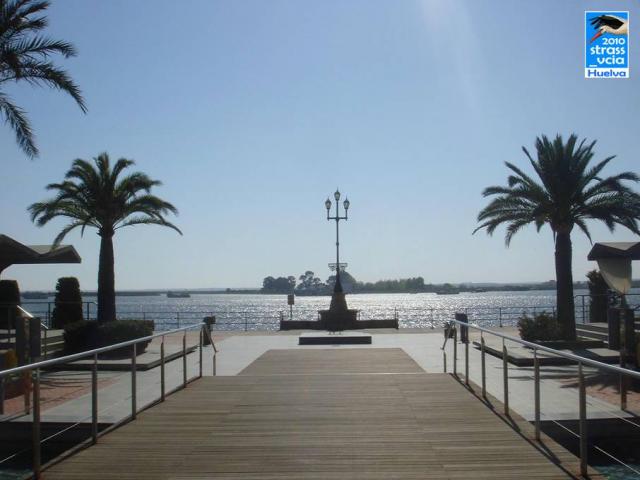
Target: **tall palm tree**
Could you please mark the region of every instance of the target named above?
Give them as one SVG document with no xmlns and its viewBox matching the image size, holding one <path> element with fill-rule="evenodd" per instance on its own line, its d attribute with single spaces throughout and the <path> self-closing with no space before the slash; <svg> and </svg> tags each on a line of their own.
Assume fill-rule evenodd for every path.
<svg viewBox="0 0 640 480">
<path fill-rule="evenodd" d="M 510 171 L 506 186 L 494 186 L 486 188 L 483 193 L 485 197 L 496 196 L 478 215 L 479 225 L 474 232 L 484 228 L 491 235 L 500 224 L 507 224 L 505 242 L 508 247 L 512 238 L 523 226 L 533 223 L 539 232 L 544 225 L 549 225 L 554 237 L 557 298 L 557 316 L 564 340 L 576 339 L 573 292 L 571 231 L 577 226 L 592 241 L 586 222 L 591 219 L 602 221 L 612 232 L 616 225 L 621 225 L 639 235 L 638 222 L 640 218 L 640 196 L 629 188 L 624 181 L 638 182 L 640 177 L 631 171 L 604 178 L 600 175 L 603 169 L 615 156 L 609 157 L 591 166 L 595 141 L 588 144 L 583 139 L 580 143 L 573 133 L 565 143 L 559 134 L 552 142 L 544 135 L 536 139 L 536 159 L 532 158 L 526 148 L 522 148 L 541 183 L 535 180 L 513 164 L 505 162 Z"/>
<path fill-rule="evenodd" d="M 48 1 L 28 0 L 0 0 L 0 113 L 11 126 L 15 132 L 17 143 L 26 154 L 32 158 L 38 155 L 33 132 L 25 111 L 16 105 L 3 90 L 7 84 L 23 81 L 36 86 L 48 86 L 67 93 L 74 99 L 84 113 L 86 107 L 79 88 L 65 71 L 56 67 L 50 60 L 51 55 L 58 54 L 68 58 L 76 55 L 75 48 L 67 42 L 51 39 L 38 33 L 47 26 L 47 19 L 42 14 L 50 5 Z"/>
<path fill-rule="evenodd" d="M 39 226 L 44 226 L 55 217 L 66 217 L 71 219 L 53 241 L 57 246 L 69 232 L 80 226 L 83 234 L 86 227 L 96 228 L 100 237 L 99 269 L 98 274 L 98 322 L 104 322 L 116 319 L 113 237 L 117 229 L 129 226 L 143 224 L 159 225 L 171 228 L 182 234 L 179 229 L 164 218 L 169 213 L 177 214 L 176 208 L 171 204 L 151 194 L 152 187 L 161 185 L 160 181 L 150 179 L 145 173 L 133 172 L 122 178 L 118 178 L 125 169 L 134 165 L 134 161 L 121 158 L 111 167 L 109 156 L 104 153 L 94 159 L 95 167 L 88 161 L 80 159 L 74 161 L 63 182 L 50 184 L 45 188 L 57 192 L 55 197 L 46 201 L 35 203 L 28 207 L 32 220 Z"/>
</svg>

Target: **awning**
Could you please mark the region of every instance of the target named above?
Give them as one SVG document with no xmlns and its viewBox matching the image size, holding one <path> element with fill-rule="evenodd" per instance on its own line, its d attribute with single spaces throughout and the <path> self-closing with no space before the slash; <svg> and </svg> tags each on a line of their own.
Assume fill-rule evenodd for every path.
<svg viewBox="0 0 640 480">
<path fill-rule="evenodd" d="M 56 264 L 81 263 L 81 258 L 73 246 L 69 245 L 61 245 L 55 248 L 51 245 L 25 245 L 5 235 L 0 234 L 0 272 L 14 264 Z"/>
<path fill-rule="evenodd" d="M 609 258 L 622 258 L 632 260 L 640 260 L 640 242 L 611 242 L 607 243 L 595 243 L 588 255 L 588 260 L 595 260 Z"/>
</svg>

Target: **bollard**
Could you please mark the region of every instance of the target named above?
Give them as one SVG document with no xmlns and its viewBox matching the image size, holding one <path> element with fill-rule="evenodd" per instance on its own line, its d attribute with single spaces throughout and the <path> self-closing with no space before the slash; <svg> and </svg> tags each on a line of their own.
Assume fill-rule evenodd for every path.
<svg viewBox="0 0 640 480">
<path fill-rule="evenodd" d="M 460 341 L 463 343 L 468 343 L 469 339 L 468 338 L 468 334 L 469 328 L 466 326 L 461 325 L 460 328 Z M 456 320 L 463 323 L 468 323 L 468 318 L 467 314 L 463 313 L 456 313 L 455 316 L 455 320 Z"/>
<path fill-rule="evenodd" d="M 609 348 L 613 350 L 619 350 L 621 345 L 620 326 L 620 318 L 621 314 L 619 308 L 609 308 L 607 312 L 608 334 L 608 340 Z"/>
</svg>

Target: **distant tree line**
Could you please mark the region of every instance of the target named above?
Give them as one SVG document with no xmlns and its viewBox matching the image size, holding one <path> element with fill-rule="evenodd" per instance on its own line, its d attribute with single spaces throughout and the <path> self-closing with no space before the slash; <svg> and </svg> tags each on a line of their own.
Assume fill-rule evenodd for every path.
<svg viewBox="0 0 640 480">
<path fill-rule="evenodd" d="M 444 283 L 440 284 L 425 284 L 423 276 L 397 279 L 385 279 L 374 282 L 359 282 L 349 272 L 343 271 L 341 275 L 341 282 L 343 289 L 346 293 L 439 293 L 466 292 L 507 291 L 555 290 L 556 285 L 554 280 L 539 283 L 523 284 L 478 285 Z M 294 276 L 280 277 L 269 276 L 264 279 L 260 293 L 269 294 L 288 294 L 293 293 L 300 296 L 329 295 L 333 290 L 335 282 L 335 275 L 329 276 L 325 282 L 315 275 L 314 271 L 306 270 L 297 280 Z M 575 282 L 573 288 L 584 289 L 588 287 L 588 282 Z M 639 282 L 635 280 L 633 286 L 638 286 Z"/>
</svg>

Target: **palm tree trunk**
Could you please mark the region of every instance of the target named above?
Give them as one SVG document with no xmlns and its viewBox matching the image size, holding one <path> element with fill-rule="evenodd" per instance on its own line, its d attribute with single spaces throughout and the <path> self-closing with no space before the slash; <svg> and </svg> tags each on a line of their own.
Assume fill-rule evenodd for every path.
<svg viewBox="0 0 640 480">
<path fill-rule="evenodd" d="M 575 318 L 573 291 L 572 266 L 572 247 L 570 235 L 570 231 L 557 231 L 555 242 L 555 256 L 557 303 L 557 317 L 563 339 L 571 341 L 576 339 Z"/>
<path fill-rule="evenodd" d="M 97 320 L 101 323 L 116 320 L 115 291 L 114 258 L 113 243 L 113 232 L 100 232 L 101 239 L 99 257 L 98 286 L 98 311 Z"/>
</svg>

